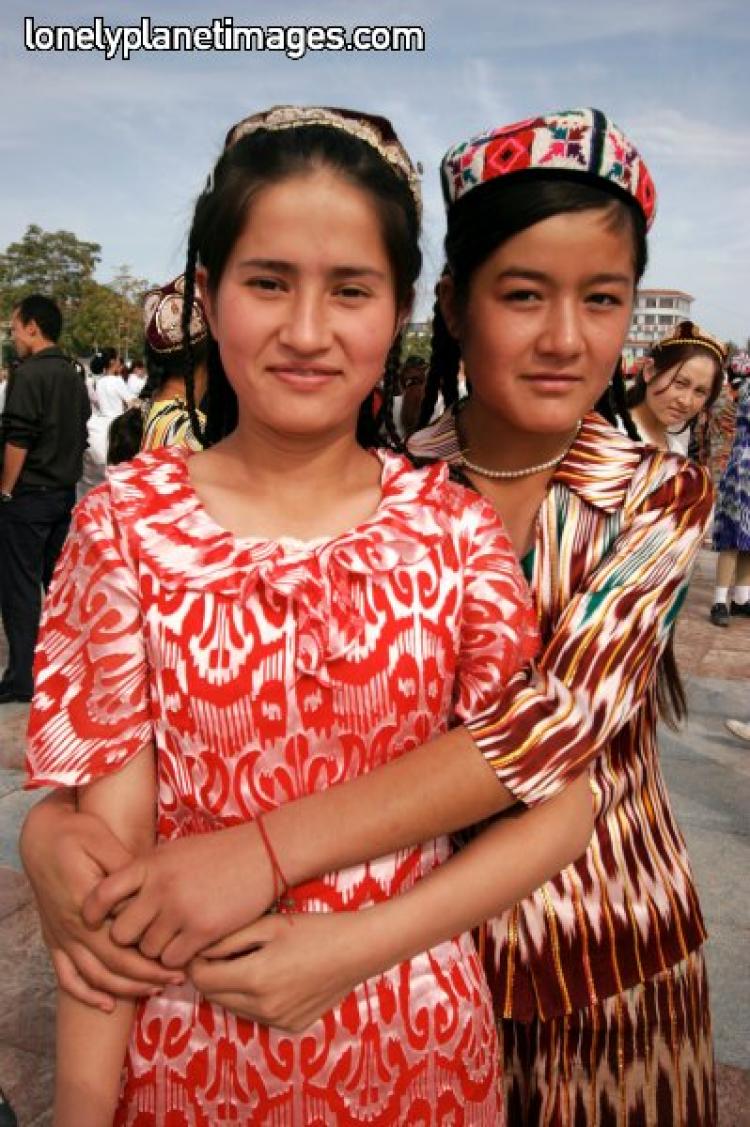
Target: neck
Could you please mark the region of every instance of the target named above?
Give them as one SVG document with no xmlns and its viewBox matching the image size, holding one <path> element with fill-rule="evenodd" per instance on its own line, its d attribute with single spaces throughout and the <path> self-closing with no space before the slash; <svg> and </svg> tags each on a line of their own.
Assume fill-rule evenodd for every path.
<svg viewBox="0 0 750 1127">
<path fill-rule="evenodd" d="M 325 490 L 339 491 L 353 470 L 372 463 L 372 459 L 358 443 L 352 430 L 348 429 L 339 434 L 300 436 L 279 433 L 254 423 L 244 424 L 241 417 L 237 429 L 219 445 L 260 492 L 272 488 L 277 494 L 291 493 L 298 496 L 301 492 L 316 495 Z"/>
<path fill-rule="evenodd" d="M 33 342 L 30 346 L 30 353 L 34 355 L 44 350 L 54 347 L 55 342 L 47 340 L 43 338 Z"/>
<path fill-rule="evenodd" d="M 459 415 L 459 431 L 462 442 L 463 451 L 470 460 L 487 469 L 507 472 L 521 470 L 531 466 L 546 462 L 564 453 L 575 436 L 578 422 L 561 432 L 541 433 L 537 431 L 527 431 L 492 413 L 491 409 L 472 396 Z"/>
<path fill-rule="evenodd" d="M 156 402 L 169 399 L 180 398 L 184 399 L 186 395 L 185 381 L 182 377 L 176 376 L 167 378 L 153 398 Z"/>
<path fill-rule="evenodd" d="M 645 402 L 642 403 L 631 409 L 630 413 L 642 438 L 654 445 L 666 449 L 668 445 L 667 428 L 659 420 Z"/>
</svg>

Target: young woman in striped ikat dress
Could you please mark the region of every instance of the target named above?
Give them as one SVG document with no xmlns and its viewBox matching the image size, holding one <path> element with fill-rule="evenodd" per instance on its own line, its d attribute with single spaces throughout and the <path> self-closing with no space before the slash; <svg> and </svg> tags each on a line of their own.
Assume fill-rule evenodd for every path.
<svg viewBox="0 0 750 1127">
<path fill-rule="evenodd" d="M 536 648 L 534 614 L 507 539 L 489 505 L 448 480 L 445 466 L 418 471 L 400 454 L 371 455 L 358 442 L 371 419 L 369 396 L 386 360 L 389 387 L 399 367 L 393 342 L 408 307 L 419 258 L 416 246 L 416 191 L 404 153 L 370 124 L 326 111 L 271 113 L 231 143 L 197 209 L 186 276 L 187 310 L 198 256 L 213 342 L 207 425 L 216 444 L 202 455 L 167 449 L 122 467 L 81 507 L 45 613 L 30 730 L 29 766 L 34 782 L 76 787 L 83 811 L 99 813 L 133 849 L 144 850 L 153 834 L 148 790 L 158 784 L 157 829 L 164 846 L 138 863 L 145 894 L 133 896 L 111 928 L 112 938 L 157 955 L 165 945 L 161 920 L 143 921 L 153 874 L 171 856 L 183 885 L 200 891 L 204 918 L 234 902 L 240 924 L 279 892 L 267 862 L 275 856 L 260 818 L 287 801 L 371 770 L 445 730 L 451 719 L 478 716 Z M 195 991 L 196 967 L 135 1010 L 122 1002 L 107 1016 L 64 994 L 59 999 L 56 1122 L 77 1125 L 119 1124 L 215 1123 L 227 1117 L 246 1124 L 423 1123 L 495 1124 L 503 1118 L 491 1002 L 472 941 L 463 933 L 396 967 L 348 995 L 302 1036 L 262 1027 L 222 1010 L 219 996 Z M 449 856 L 448 840 L 433 838 L 291 890 L 282 907 L 318 914 L 366 908 L 420 882 Z M 508 883 L 513 895 L 496 895 L 492 905 L 507 903 L 582 849 L 590 832 L 591 798 L 585 778 L 535 820 Z M 502 865 L 506 826 L 471 847 L 487 863 Z M 246 889 L 243 855 L 251 863 L 254 851 L 267 852 L 265 876 Z M 214 235 L 218 217 L 225 219 L 223 247 Z M 470 904 L 469 922 L 487 913 Z M 129 1036 L 122 1089 L 117 1083 Z"/>
<path fill-rule="evenodd" d="M 705 933 L 684 842 L 669 805 L 658 761 L 656 717 L 681 699 L 670 654 L 670 634 L 711 510 L 711 489 L 704 471 L 672 455 L 632 443 L 590 410 L 608 384 L 628 328 L 634 287 L 646 264 L 645 228 L 655 210 L 651 180 L 630 142 L 598 111 L 574 111 L 495 130 L 451 150 L 443 163 L 449 226 L 446 248 L 450 270 L 436 311 L 430 392 L 455 401 L 459 358 L 471 386 L 471 399 L 412 441 L 413 452 L 454 462 L 503 514 L 534 588 L 545 647 L 532 678 L 518 677 L 489 714 L 467 725 L 501 784 L 499 793 L 477 769 L 476 744 L 459 731 L 357 781 L 274 811 L 268 825 L 288 876 L 296 881 L 470 820 L 519 797 L 535 815 L 586 762 L 596 805 L 595 835 L 585 858 L 487 926 L 486 962 L 499 1022 L 509 1123 L 603 1127 L 711 1127 L 716 1121 L 710 1017 L 702 950 Z M 196 980 L 251 1017 L 291 1024 L 312 1020 L 356 981 L 464 926 L 457 895 L 472 887 L 490 915 L 498 876 L 467 849 L 410 892 L 362 914 L 304 918 L 295 931 L 270 918 L 218 948 L 227 958 L 199 964 Z M 195 949 L 197 911 L 160 906 L 167 961 Z M 255 941 L 265 945 L 260 956 L 228 957 Z M 115 881 L 106 902 L 128 887 Z M 397 809 L 384 805 L 397 793 Z"/>
</svg>

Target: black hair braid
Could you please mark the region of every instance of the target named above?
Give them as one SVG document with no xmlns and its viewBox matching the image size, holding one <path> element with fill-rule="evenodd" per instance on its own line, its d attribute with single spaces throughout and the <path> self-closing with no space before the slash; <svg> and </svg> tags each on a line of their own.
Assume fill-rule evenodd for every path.
<svg viewBox="0 0 750 1127">
<path fill-rule="evenodd" d="M 433 312 L 431 350 L 431 356 L 418 423 L 419 428 L 428 425 L 434 412 L 439 394 L 442 393 L 445 406 L 450 406 L 458 400 L 458 375 L 461 357 L 460 346 L 449 331 L 443 316 L 439 300 L 439 287 L 436 287 L 436 299 Z"/>
<path fill-rule="evenodd" d="M 640 441 L 640 436 L 631 416 L 627 402 L 627 396 L 622 361 L 619 361 L 612 380 L 610 389 L 611 397 L 615 411 L 622 422 L 629 437 L 634 441 Z"/>
<path fill-rule="evenodd" d="M 619 360 L 609 385 L 594 405 L 594 410 L 603 416 L 611 425 L 616 426 L 621 423 L 630 439 L 634 441 L 640 441 L 640 436 L 632 419 L 627 403 L 627 396 L 624 378 L 622 360 Z"/>
<path fill-rule="evenodd" d="M 383 402 L 380 421 L 387 445 L 392 449 L 400 453 L 406 453 L 406 444 L 398 432 L 393 415 L 393 409 L 394 401 L 399 382 L 401 366 L 402 335 L 400 331 L 390 349 L 385 363 L 383 383 Z"/>
<path fill-rule="evenodd" d="M 359 444 L 366 449 L 380 445 L 380 438 L 375 408 L 375 394 L 373 389 L 368 395 L 360 406 L 356 428 L 356 439 Z"/>
<path fill-rule="evenodd" d="M 183 344 L 186 353 L 185 386 L 188 412 L 194 435 L 203 447 L 207 445 L 206 433 L 201 425 L 195 400 L 195 357 L 190 334 L 190 327 L 195 290 L 195 277 L 198 255 L 198 249 L 192 230 L 188 242 L 185 272 L 182 316 L 181 321 Z"/>
<path fill-rule="evenodd" d="M 236 396 L 228 380 L 222 363 L 218 343 L 209 336 L 207 363 L 208 375 L 208 387 L 205 405 L 206 420 L 205 441 L 209 446 L 228 436 L 236 427 L 238 420 L 238 405 Z"/>
</svg>

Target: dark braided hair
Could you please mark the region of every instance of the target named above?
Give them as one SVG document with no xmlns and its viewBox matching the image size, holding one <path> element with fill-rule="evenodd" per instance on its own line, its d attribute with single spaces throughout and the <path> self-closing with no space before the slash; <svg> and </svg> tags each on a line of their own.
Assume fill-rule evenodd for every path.
<svg viewBox="0 0 750 1127">
<path fill-rule="evenodd" d="M 433 310 L 432 337 L 430 361 L 420 413 L 418 427 L 427 426 L 433 415 L 437 404 L 438 396 L 442 393 L 444 406 L 449 407 L 456 403 L 459 395 L 458 378 L 461 356 L 459 344 L 449 331 L 444 319 L 440 302 L 440 282 L 435 289 L 436 297 Z"/>
<path fill-rule="evenodd" d="M 640 437 L 629 411 L 622 359 L 618 363 L 610 384 L 595 405 L 595 410 L 614 426 L 621 422 L 624 427 L 629 438 L 634 441 L 639 441 Z"/>
<path fill-rule="evenodd" d="M 393 412 L 394 400 L 398 390 L 401 365 L 402 333 L 399 333 L 389 351 L 386 361 L 383 380 L 383 403 L 380 414 L 379 423 L 379 440 L 398 452 L 407 453 L 406 444 L 399 434 L 394 421 Z"/>
<path fill-rule="evenodd" d="M 215 296 L 230 254 L 245 225 L 252 201 L 263 188 L 317 169 L 328 168 L 368 194 L 376 208 L 395 283 L 397 309 L 401 313 L 410 307 L 422 260 L 419 245 L 419 214 L 407 181 L 369 144 L 346 131 L 323 125 L 304 125 L 277 131 L 258 129 L 226 148 L 217 162 L 210 183 L 197 200 L 188 241 L 183 318 L 183 334 L 189 354 L 188 326 L 198 264 L 205 268 L 210 298 Z M 186 379 L 188 406 L 195 433 L 205 446 L 217 442 L 236 428 L 238 416 L 238 401 L 224 370 L 216 341 L 209 335 L 208 352 L 208 385 L 204 404 L 207 424 L 201 430 L 197 416 L 192 372 Z M 365 445 L 379 444 L 378 419 L 373 417 L 372 396 L 368 396 L 359 413 L 357 439 Z M 386 401 L 399 351 L 393 344 L 385 369 Z M 392 129 L 384 119 L 368 117 L 386 132 Z M 388 413 L 379 412 L 388 433 Z"/>
</svg>

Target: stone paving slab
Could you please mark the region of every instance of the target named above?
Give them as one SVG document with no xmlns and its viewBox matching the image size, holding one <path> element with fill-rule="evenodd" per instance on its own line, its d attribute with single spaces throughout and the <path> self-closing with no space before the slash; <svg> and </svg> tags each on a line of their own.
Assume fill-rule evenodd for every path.
<svg viewBox="0 0 750 1127">
<path fill-rule="evenodd" d="M 750 617 L 731 616 L 729 628 L 716 627 L 710 622 L 709 613 L 713 600 L 715 577 L 716 555 L 703 549 L 699 554 L 686 603 L 678 619 L 676 634 L 676 652 L 679 666 L 683 674 L 706 678 L 744 680 L 750 690 Z M 750 698 L 745 707 L 750 720 Z"/>
</svg>

